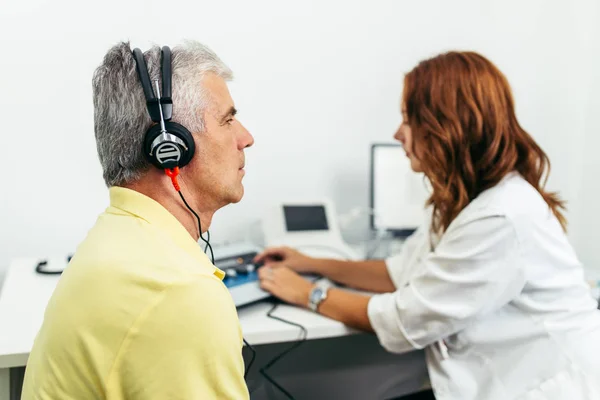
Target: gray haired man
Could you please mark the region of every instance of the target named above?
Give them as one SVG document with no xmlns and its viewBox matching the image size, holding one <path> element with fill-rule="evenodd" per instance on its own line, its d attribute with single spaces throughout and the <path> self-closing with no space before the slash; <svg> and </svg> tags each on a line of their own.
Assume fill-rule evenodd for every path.
<svg viewBox="0 0 600 400">
<path fill-rule="evenodd" d="M 217 209 L 242 200 L 245 157 L 244 150 L 253 144 L 253 137 L 236 118 L 236 110 L 226 84 L 232 72 L 214 53 L 201 44 L 191 42 L 173 49 L 154 47 L 136 59 L 128 43 L 120 43 L 109 50 L 93 77 L 95 132 L 98 152 L 111 203 L 79 246 L 53 294 L 28 362 L 23 390 L 23 399 L 246 399 L 249 395 L 243 378 L 242 335 L 235 307 L 228 291 L 222 282 L 223 272 L 214 266 L 198 244 Z M 142 88 L 147 70 L 146 90 Z"/>
</svg>

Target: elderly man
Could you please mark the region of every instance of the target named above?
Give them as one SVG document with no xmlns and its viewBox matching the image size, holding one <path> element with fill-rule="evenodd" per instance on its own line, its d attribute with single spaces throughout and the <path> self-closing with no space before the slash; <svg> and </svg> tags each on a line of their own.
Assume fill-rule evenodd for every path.
<svg viewBox="0 0 600 400">
<path fill-rule="evenodd" d="M 212 51 L 200 44 L 191 42 L 173 49 L 155 47 L 144 54 L 139 50 L 131 50 L 128 43 L 120 43 L 109 50 L 93 77 L 95 136 L 104 179 L 109 189 L 110 204 L 80 245 L 63 275 L 49 304 L 27 366 L 23 394 L 23 399 L 248 399 L 248 392 L 243 378 L 242 335 L 234 304 L 222 280 L 224 273 L 214 266 L 198 244 L 216 211 L 227 204 L 239 202 L 243 197 L 244 150 L 253 144 L 253 137 L 236 118 L 236 111 L 226 83 L 232 72 Z"/>
</svg>

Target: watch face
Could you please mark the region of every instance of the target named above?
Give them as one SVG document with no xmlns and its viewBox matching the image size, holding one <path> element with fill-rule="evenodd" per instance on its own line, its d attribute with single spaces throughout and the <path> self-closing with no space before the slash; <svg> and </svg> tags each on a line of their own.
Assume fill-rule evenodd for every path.
<svg viewBox="0 0 600 400">
<path fill-rule="evenodd" d="M 312 291 L 310 301 L 314 303 L 319 301 L 321 298 L 323 294 L 323 290 L 320 288 L 316 288 Z"/>
</svg>

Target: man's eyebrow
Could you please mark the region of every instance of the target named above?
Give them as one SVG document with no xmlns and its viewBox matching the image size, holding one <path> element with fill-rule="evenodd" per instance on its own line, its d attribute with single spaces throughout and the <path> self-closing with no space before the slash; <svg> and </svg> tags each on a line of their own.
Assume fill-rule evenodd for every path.
<svg viewBox="0 0 600 400">
<path fill-rule="evenodd" d="M 233 116 L 232 117 L 236 115 L 238 111 L 237 110 L 235 107 L 231 106 L 225 114 L 220 118 L 220 122 L 223 123 L 229 116 Z"/>
</svg>

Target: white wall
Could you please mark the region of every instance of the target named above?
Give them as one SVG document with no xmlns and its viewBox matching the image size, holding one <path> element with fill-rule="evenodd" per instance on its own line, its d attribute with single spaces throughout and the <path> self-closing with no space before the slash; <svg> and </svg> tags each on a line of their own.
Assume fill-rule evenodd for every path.
<svg viewBox="0 0 600 400">
<path fill-rule="evenodd" d="M 73 250 L 108 203 L 95 148 L 92 117 L 91 76 L 106 50 L 118 40 L 131 40 L 133 45 L 145 48 L 152 43 L 172 45 L 187 37 L 203 41 L 215 50 L 234 71 L 237 79 L 230 86 L 242 120 L 255 136 L 256 144 L 247 154 L 246 196 L 242 202 L 219 211 L 210 232 L 214 242 L 238 239 L 269 204 L 285 197 L 333 197 L 340 211 L 367 205 L 369 143 L 376 141 L 389 141 L 399 121 L 399 100 L 403 75 L 421 59 L 449 49 L 473 49 L 487 55 L 505 72 L 513 86 L 522 125 L 539 141 L 554 163 L 550 187 L 561 191 L 569 201 L 572 224 L 571 236 L 583 259 L 591 265 L 596 259 L 592 242 L 595 226 L 582 224 L 595 209 L 594 201 L 584 201 L 600 191 L 596 178 L 600 165 L 595 161 L 598 125 L 594 112 L 599 106 L 600 32 L 593 26 L 600 16 L 597 1 L 421 1 L 339 1 L 307 0 L 292 3 L 273 0 L 235 1 L 124 1 L 26 0 L 1 3 L 0 10 L 0 120 L 2 124 L 2 164 L 0 206 L 0 283 L 5 269 L 13 257 L 64 254 Z"/>
</svg>

